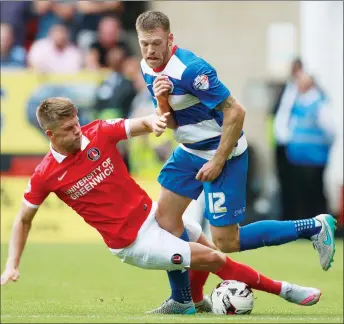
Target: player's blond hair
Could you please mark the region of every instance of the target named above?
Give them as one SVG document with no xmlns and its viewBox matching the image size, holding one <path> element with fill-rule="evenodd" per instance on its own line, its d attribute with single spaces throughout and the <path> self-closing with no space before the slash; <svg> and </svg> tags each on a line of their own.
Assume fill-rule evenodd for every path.
<svg viewBox="0 0 344 324">
<path fill-rule="evenodd" d="M 143 13 L 139 15 L 136 21 L 136 30 L 147 31 L 152 30 L 157 28 L 161 28 L 166 31 L 170 33 L 170 22 L 168 16 L 163 13 L 159 11 L 155 11 L 151 10 L 149 11 L 143 12 Z"/>
<path fill-rule="evenodd" d="M 68 117 L 72 117 L 73 115 L 77 114 L 78 110 L 77 108 L 70 99 L 61 97 L 53 97 L 45 100 L 41 102 L 37 109 L 36 114 L 37 119 L 41 128 L 45 131 L 48 129 L 54 128 L 59 121 L 63 119 Z"/>
</svg>

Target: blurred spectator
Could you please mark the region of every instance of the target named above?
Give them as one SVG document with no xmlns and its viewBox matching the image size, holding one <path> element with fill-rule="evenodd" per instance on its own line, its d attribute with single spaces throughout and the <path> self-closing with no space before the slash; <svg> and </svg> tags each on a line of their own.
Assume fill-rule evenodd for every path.
<svg viewBox="0 0 344 324">
<path fill-rule="evenodd" d="M 24 44 L 26 32 L 26 24 L 31 15 L 31 5 L 30 1 L 0 1 L 0 7 L 1 23 L 5 23 L 9 25 L 13 28 L 14 34 L 14 44 L 17 45 L 23 46 Z"/>
<path fill-rule="evenodd" d="M 136 94 L 136 91 L 131 81 L 124 76 L 122 68 L 123 68 L 123 63 L 125 59 L 125 53 L 123 49 L 119 48 L 112 48 L 107 55 L 107 61 L 111 71 L 109 75 L 101 84 L 96 93 L 96 98 L 95 109 L 97 118 L 101 119 L 124 118 L 128 118 L 132 102 Z M 122 141 L 117 146 L 130 172 L 129 157 L 129 150 L 127 141 Z"/>
<path fill-rule="evenodd" d="M 92 43 L 91 48 L 86 57 L 86 68 L 91 69 L 97 69 L 103 67 L 108 67 L 107 63 L 106 58 L 109 51 L 114 48 L 121 48 L 124 52 L 125 56 L 129 56 L 132 54 L 127 43 L 123 39 L 121 25 L 120 21 L 116 18 L 112 17 L 104 17 L 100 22 L 98 28 L 98 39 L 96 42 Z"/>
<path fill-rule="evenodd" d="M 293 192 L 295 188 L 294 177 L 294 169 L 291 163 L 287 157 L 286 149 L 290 135 L 290 119 L 293 107 L 299 95 L 299 81 L 298 76 L 304 74 L 303 63 L 300 58 L 296 58 L 291 65 L 291 71 L 289 79 L 282 85 L 281 90 L 278 96 L 272 112 L 274 120 L 273 121 L 273 130 L 275 141 L 275 160 L 280 191 L 281 211 L 281 218 L 285 220 L 289 219 L 298 218 L 296 214 L 294 198 Z M 325 94 L 319 86 L 313 83 L 313 87 L 316 88 L 322 99 L 325 99 Z M 301 216 L 306 218 L 306 215 Z"/>
<path fill-rule="evenodd" d="M 333 122 L 332 118 L 333 114 L 327 102 L 322 93 L 308 74 L 300 72 L 297 77 L 297 86 L 298 94 L 291 111 L 289 126 L 289 131 L 286 149 L 287 157 L 292 166 L 292 172 L 293 188 L 289 193 L 293 198 L 293 205 L 294 211 L 292 216 L 294 219 L 309 218 L 314 217 L 315 215 L 328 212 L 326 199 L 324 195 L 324 191 L 323 176 L 325 167 L 328 161 L 329 152 L 333 137 Z"/>
<path fill-rule="evenodd" d="M 80 84 L 66 80 L 64 84 L 56 83 L 53 82 L 43 83 L 39 85 L 30 93 L 26 102 L 26 117 L 28 122 L 33 126 L 43 135 L 45 140 L 48 140 L 44 132 L 37 121 L 36 112 L 38 105 L 44 100 L 50 97 L 63 97 L 71 99 L 75 103 L 78 108 L 78 112 L 79 122 L 81 126 L 86 124 L 93 120 L 92 112 L 94 101 L 95 86 L 87 82 Z"/>
<path fill-rule="evenodd" d="M 137 37 L 136 29 L 135 25 L 137 17 L 142 13 L 147 10 L 151 9 L 151 2 L 149 1 L 122 1 L 122 6 L 124 14 L 121 18 L 122 23 L 122 27 L 127 31 L 134 31 L 137 39 Z M 137 40 L 135 39 L 135 40 L 137 44 Z"/>
<path fill-rule="evenodd" d="M 76 42 L 82 50 L 88 50 L 92 43 L 96 42 L 97 36 L 97 31 L 99 23 L 101 19 L 104 15 L 118 14 L 122 12 L 123 6 L 121 1 L 86 1 L 77 1 L 77 11 L 75 19 L 75 24 Z"/>
<path fill-rule="evenodd" d="M 132 102 L 136 94 L 136 91 L 132 82 L 132 81 L 125 77 L 123 73 L 123 63 L 125 60 L 125 53 L 123 49 L 119 48 L 113 48 L 108 52 L 107 57 L 108 66 L 110 67 L 111 71 L 109 75 L 101 84 L 96 92 L 96 99 L 95 110 L 98 117 L 103 119 L 112 118 L 128 118 L 129 113 Z"/>
<path fill-rule="evenodd" d="M 71 28 L 75 9 L 75 1 L 61 0 L 48 0 L 44 1 L 38 0 L 34 0 L 33 4 L 34 6 L 34 11 L 38 17 L 38 23 L 37 30 L 36 39 L 46 38 L 52 26 L 59 24 L 63 24 Z"/>
<path fill-rule="evenodd" d="M 134 58 L 129 58 L 124 62 L 123 67 L 123 71 L 126 76 L 131 79 L 135 88 L 137 93 L 132 103 L 130 111 L 130 118 L 140 117 L 154 113 L 155 109 L 153 104 L 151 95 L 142 76 L 140 68 L 140 63 L 138 59 Z"/>
<path fill-rule="evenodd" d="M 54 25 L 49 32 L 48 37 L 37 41 L 32 46 L 28 55 L 28 60 L 29 66 L 40 72 L 51 73 L 74 73 L 79 71 L 82 67 L 82 56 L 79 50 L 69 42 L 69 33 L 67 28 L 63 25 Z"/>
<path fill-rule="evenodd" d="M 135 56 L 130 56 L 132 57 L 125 58 L 127 59 L 123 62 L 122 67 L 123 74 L 133 82 L 135 87 L 138 91 L 144 86 L 146 89 L 145 83 L 142 84 L 144 81 L 142 76 L 140 64 L 140 59 Z M 136 83 L 139 82 L 138 86 Z"/>
<path fill-rule="evenodd" d="M 1 68 L 24 68 L 26 61 L 26 53 L 24 48 L 18 45 L 14 45 L 14 35 L 12 27 L 8 24 L 1 23 L 0 29 L 1 41 Z"/>
<path fill-rule="evenodd" d="M 291 165 L 286 156 L 286 147 L 289 131 L 289 121 L 290 113 L 298 92 L 297 88 L 296 79 L 298 73 L 303 70 L 303 65 L 301 59 L 296 59 L 292 62 L 291 69 L 291 73 L 289 78 L 283 86 L 281 91 L 277 98 L 275 106 L 273 108 L 273 113 L 274 119 L 273 124 L 273 128 L 276 146 L 275 147 L 275 158 L 277 173 L 280 189 L 281 213 L 282 219 L 289 219 L 293 213 L 293 208 L 291 200 L 290 193 L 293 189 L 294 186 L 291 177 Z"/>
</svg>

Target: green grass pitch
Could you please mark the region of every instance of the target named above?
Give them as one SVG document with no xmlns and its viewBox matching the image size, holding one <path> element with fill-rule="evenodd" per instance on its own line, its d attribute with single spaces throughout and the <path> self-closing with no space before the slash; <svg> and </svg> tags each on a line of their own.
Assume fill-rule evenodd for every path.
<svg viewBox="0 0 344 324">
<path fill-rule="evenodd" d="M 234 259 L 249 264 L 261 272 L 275 279 L 290 281 L 302 285 L 312 286 L 320 288 L 323 294 L 319 303 L 312 307 L 303 307 L 291 304 L 278 297 L 264 293 L 255 291 L 256 300 L 254 310 L 250 316 L 218 316 L 207 314 L 200 314 L 188 316 L 159 316 L 145 315 L 144 312 L 157 306 L 169 295 L 167 275 L 162 271 L 150 271 L 140 269 L 124 264 L 110 253 L 105 246 L 98 244 L 28 244 L 23 257 L 21 267 L 21 278 L 17 283 L 13 283 L 1 288 L 1 323 L 158 323 L 283 323 L 299 322 L 308 323 L 343 323 L 343 242 L 337 240 L 337 251 L 333 268 L 326 272 L 321 270 L 316 252 L 308 242 L 298 242 L 279 247 L 266 248 L 232 255 Z M 220 280 L 212 274 L 207 283 L 205 290 L 208 294 Z M 7 253 L 7 246 L 3 244 L 1 248 L 1 269 L 3 270 Z"/>
</svg>

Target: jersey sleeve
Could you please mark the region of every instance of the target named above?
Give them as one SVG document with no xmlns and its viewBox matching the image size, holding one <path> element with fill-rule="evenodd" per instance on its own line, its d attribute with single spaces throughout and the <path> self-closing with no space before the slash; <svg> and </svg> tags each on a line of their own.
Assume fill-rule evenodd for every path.
<svg viewBox="0 0 344 324">
<path fill-rule="evenodd" d="M 102 133 L 111 141 L 116 143 L 122 140 L 124 140 L 130 138 L 130 128 L 129 119 L 119 118 L 115 119 L 111 119 L 105 120 L 100 121 L 100 128 Z"/>
<path fill-rule="evenodd" d="M 40 175 L 35 172 L 29 181 L 26 189 L 24 195 L 23 202 L 28 206 L 32 208 L 38 208 L 49 194 L 50 193 L 48 189 L 46 188 L 44 180 L 42 179 Z"/>
<path fill-rule="evenodd" d="M 204 59 L 200 59 L 194 62 L 193 62 L 187 67 L 182 76 L 182 84 L 188 92 L 192 94 L 198 98 L 202 103 L 210 109 L 213 109 L 227 98 L 231 94 L 229 90 L 218 78 L 216 70 L 208 63 Z"/>
<path fill-rule="evenodd" d="M 157 101 L 154 95 L 153 89 L 153 85 L 152 84 L 148 84 L 146 83 L 147 88 L 151 96 L 151 99 L 153 103 L 155 109 L 156 108 L 158 107 L 158 105 Z"/>
<path fill-rule="evenodd" d="M 152 103 L 153 103 L 155 110 L 158 106 L 157 101 L 155 97 L 151 94 Z M 148 90 L 150 90 L 148 86 L 147 85 Z"/>
<path fill-rule="evenodd" d="M 153 81 L 149 84 L 146 79 L 145 76 L 144 72 L 143 71 L 141 66 L 141 74 L 146 84 L 146 86 L 151 96 L 151 99 L 153 103 L 155 109 L 156 107 L 157 109 L 158 103 L 157 105 L 157 101 L 154 95 L 153 88 Z"/>
</svg>

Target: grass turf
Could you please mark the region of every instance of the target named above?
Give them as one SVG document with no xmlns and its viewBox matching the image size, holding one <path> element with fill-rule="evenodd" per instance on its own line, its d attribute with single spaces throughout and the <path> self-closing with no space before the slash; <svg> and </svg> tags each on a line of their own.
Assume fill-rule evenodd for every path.
<svg viewBox="0 0 344 324">
<path fill-rule="evenodd" d="M 334 266 L 327 272 L 322 271 L 319 264 L 317 254 L 308 242 L 298 242 L 279 247 L 273 247 L 231 255 L 234 259 L 249 264 L 261 272 L 275 279 L 290 281 L 302 285 L 319 287 L 323 293 L 319 303 L 312 307 L 303 307 L 291 304 L 278 297 L 257 291 L 254 310 L 250 316 L 218 316 L 207 314 L 199 314 L 191 316 L 161 316 L 145 315 L 144 312 L 157 306 L 169 295 L 167 275 L 162 271 L 151 271 L 139 269 L 122 263 L 101 244 L 45 244 L 29 243 L 25 251 L 21 266 L 21 278 L 18 283 L 12 283 L 1 288 L 1 323 L 124 323 L 221 323 L 225 322 L 252 323 L 280 323 L 284 322 L 325 323 L 343 323 L 343 242 L 338 240 Z M 211 274 L 204 291 L 208 294 L 220 280 Z M 1 244 L 1 269 L 3 269 L 7 252 L 7 245 Z"/>
</svg>

